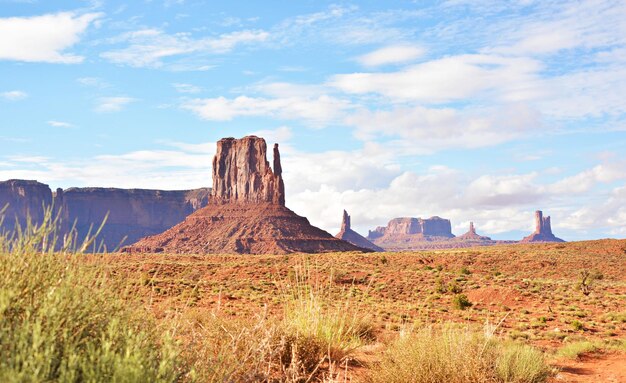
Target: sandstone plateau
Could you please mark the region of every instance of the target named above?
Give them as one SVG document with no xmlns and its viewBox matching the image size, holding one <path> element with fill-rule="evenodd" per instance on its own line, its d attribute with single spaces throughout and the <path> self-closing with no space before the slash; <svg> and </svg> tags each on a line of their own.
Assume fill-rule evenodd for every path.
<svg viewBox="0 0 626 383">
<path fill-rule="evenodd" d="M 374 244 L 358 233 L 351 229 L 351 218 L 344 209 L 342 223 L 340 231 L 335 237 L 350 243 L 356 246 L 378 252 L 380 251 L 384 251 L 384 249 Z"/>
<path fill-rule="evenodd" d="M 179 223 L 188 215 L 207 204 L 211 189 L 203 188 L 191 190 L 171 191 L 139 189 L 92 188 L 70 188 L 65 190 L 59 189 L 54 194 L 47 185 L 36 181 L 22 180 L 0 181 L 0 208 L 9 204 L 4 214 L 4 230 L 13 230 L 17 221 L 23 227 L 29 214 L 33 223 L 41 223 L 43 219 L 44 207 L 54 205 L 55 211 L 61 218 L 61 234 L 65 233 L 75 224 L 79 242 L 87 235 L 91 226 L 97 228 L 108 214 L 106 223 L 98 238 L 98 243 L 102 243 L 109 251 L 118 247 L 126 237 L 125 243 L 132 243 L 147 235 L 157 234 Z"/>
<path fill-rule="evenodd" d="M 552 233 L 550 216 L 544 217 L 542 211 L 538 210 L 535 213 L 535 224 L 536 228 L 534 232 L 530 235 L 522 239 L 520 242 L 524 243 L 535 242 L 565 242 L 565 241 L 557 237 Z"/>
<path fill-rule="evenodd" d="M 280 156 L 278 145 L 273 146 L 273 171 L 267 160 L 265 139 L 253 136 L 248 136 L 240 139 L 228 138 L 218 140 L 216 153 L 213 162 L 213 185 L 211 197 L 208 205 L 188 216 L 184 221 L 161 234 L 145 238 L 134 244 L 123 249 L 124 252 L 205 254 L 216 253 L 282 254 L 296 252 L 310 253 L 366 250 L 334 237 L 328 233 L 311 225 L 307 219 L 296 214 L 285 206 L 285 195 Z"/>
</svg>

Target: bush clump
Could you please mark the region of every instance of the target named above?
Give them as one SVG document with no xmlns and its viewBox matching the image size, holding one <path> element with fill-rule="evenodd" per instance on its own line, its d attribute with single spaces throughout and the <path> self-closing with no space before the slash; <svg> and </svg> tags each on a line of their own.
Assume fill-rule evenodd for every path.
<svg viewBox="0 0 626 383">
<path fill-rule="evenodd" d="M 380 363 L 374 366 L 368 377 L 369 383 L 396 383 L 407 382 L 420 383 L 441 382 L 454 383 L 477 382 L 499 382 L 538 383 L 545 382 L 549 375 L 549 370 L 540 351 L 529 346 L 499 340 L 494 337 L 486 336 L 482 331 L 473 331 L 467 328 L 446 327 L 438 330 L 429 328 L 401 337 L 389 347 Z"/>
<path fill-rule="evenodd" d="M 465 310 L 465 309 L 470 307 L 473 305 L 469 300 L 465 294 L 458 294 L 453 297 L 452 302 L 453 308 L 461 310 Z"/>
<path fill-rule="evenodd" d="M 122 297 L 125 286 L 112 279 L 104 268 L 79 261 L 81 254 L 70 251 L 66 240 L 63 251 L 55 252 L 55 222 L 49 209 L 43 223 L 37 225 L 29 224 L 15 233 L 0 235 L 0 382 L 95 382 L 109 381 L 126 382 L 175 382 L 182 374 L 176 345 L 166 331 L 157 331 L 157 326 L 138 305 Z"/>
</svg>

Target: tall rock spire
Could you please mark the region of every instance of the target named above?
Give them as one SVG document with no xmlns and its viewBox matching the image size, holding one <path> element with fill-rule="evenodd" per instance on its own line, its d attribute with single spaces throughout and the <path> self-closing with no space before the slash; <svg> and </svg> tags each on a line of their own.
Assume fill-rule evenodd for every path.
<svg viewBox="0 0 626 383">
<path fill-rule="evenodd" d="M 282 170 L 278 145 L 274 146 L 273 154 L 274 172 L 270 166 L 266 156 L 267 148 L 265 139 L 253 136 L 248 136 L 240 139 L 225 138 L 218 141 L 216 153 L 213 162 L 213 183 L 212 196 L 215 201 L 235 203 L 258 203 L 265 202 L 285 206 L 285 200 L 284 183 L 282 179 Z"/>
<path fill-rule="evenodd" d="M 530 235 L 524 238 L 521 242 L 564 242 L 562 239 L 558 238 L 552 233 L 551 226 L 551 220 L 550 216 L 544 217 L 541 210 L 537 210 L 535 213 L 535 231 Z"/>
<path fill-rule="evenodd" d="M 350 217 L 345 209 L 343 212 L 343 218 L 342 220 L 341 231 L 351 230 L 351 224 Z"/>
</svg>

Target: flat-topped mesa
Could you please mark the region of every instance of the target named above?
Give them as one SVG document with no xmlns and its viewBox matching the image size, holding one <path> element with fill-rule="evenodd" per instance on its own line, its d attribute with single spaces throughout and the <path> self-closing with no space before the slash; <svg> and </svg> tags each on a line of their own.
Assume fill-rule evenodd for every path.
<svg viewBox="0 0 626 383">
<path fill-rule="evenodd" d="M 521 242 L 564 242 L 562 239 L 558 238 L 552 233 L 550 216 L 544 217 L 541 210 L 537 210 L 535 213 L 535 231 L 530 235 L 524 238 L 523 238 Z"/>
<path fill-rule="evenodd" d="M 44 209 L 52 204 L 52 193 L 48 185 L 32 180 L 26 180 L 12 179 L 5 181 L 0 181 L 0 215 L 4 217 L 3 226 L 0 230 L 5 229 L 10 232 L 15 228 L 16 224 L 24 228 L 29 217 L 33 224 L 41 224 L 44 219 Z M 6 204 L 6 210 L 3 210 Z"/>
<path fill-rule="evenodd" d="M 240 139 L 230 138 L 225 138 L 218 141 L 216 153 L 213 162 L 213 181 L 212 198 L 216 201 L 226 203 L 270 203 L 285 206 L 285 193 L 278 144 L 275 144 L 273 151 L 274 156 L 273 161 L 274 171 L 267 160 L 267 146 L 264 139 L 254 136 L 248 136 Z"/>
<path fill-rule="evenodd" d="M 434 216 L 428 219 L 404 217 L 392 219 L 385 228 L 377 227 L 374 231 L 370 231 L 370 235 L 375 238 L 380 238 L 376 234 L 383 234 L 383 236 L 402 235 L 412 235 L 435 236 L 446 237 L 450 238 L 454 237 L 451 231 L 451 225 L 450 220 L 438 217 L 439 216 Z"/>
</svg>

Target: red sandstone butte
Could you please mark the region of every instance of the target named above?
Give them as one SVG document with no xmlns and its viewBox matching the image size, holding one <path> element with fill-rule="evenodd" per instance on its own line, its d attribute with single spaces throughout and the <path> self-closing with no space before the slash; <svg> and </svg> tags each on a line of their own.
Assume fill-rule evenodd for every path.
<svg viewBox="0 0 626 383">
<path fill-rule="evenodd" d="M 310 253 L 366 250 L 336 238 L 324 231 L 311 225 L 307 219 L 296 214 L 285 206 L 285 193 L 278 145 L 274 146 L 273 171 L 266 158 L 266 143 L 263 138 L 250 136 L 239 139 L 227 138 L 218 141 L 216 154 L 213 160 L 213 185 L 211 198 L 207 206 L 191 214 L 183 222 L 160 234 L 147 237 L 122 250 L 126 252 L 208 254 L 230 253 L 251 254 L 282 254 L 296 252 Z"/>
<path fill-rule="evenodd" d="M 534 232 L 530 235 L 524 238 L 520 241 L 521 243 L 538 242 L 565 242 L 565 241 L 557 237 L 552 233 L 550 216 L 543 217 L 542 211 L 538 210 L 535 213 L 535 220 L 536 228 Z"/>
<path fill-rule="evenodd" d="M 343 218 L 340 232 L 334 237 L 345 241 L 362 248 L 369 249 L 376 252 L 381 252 L 385 250 L 378 246 L 377 246 L 358 233 L 351 229 L 351 218 L 345 210 L 343 212 Z"/>
</svg>

